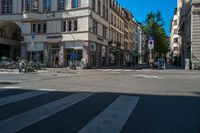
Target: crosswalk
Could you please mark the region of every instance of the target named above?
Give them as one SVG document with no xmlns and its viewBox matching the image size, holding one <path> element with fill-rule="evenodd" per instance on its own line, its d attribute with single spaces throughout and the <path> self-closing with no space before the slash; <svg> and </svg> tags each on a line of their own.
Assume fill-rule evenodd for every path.
<svg viewBox="0 0 200 133">
<path fill-rule="evenodd" d="M 140 98 L 141 97 L 135 96 L 122 94 L 106 93 L 82 92 L 59 92 L 55 90 L 47 89 L 30 90 L 17 87 L 0 87 L 0 133 L 8 133 L 21 132 L 26 133 L 35 132 L 39 133 L 46 132 L 68 132 L 91 133 L 118 133 L 120 132 L 135 108 Z"/>
</svg>

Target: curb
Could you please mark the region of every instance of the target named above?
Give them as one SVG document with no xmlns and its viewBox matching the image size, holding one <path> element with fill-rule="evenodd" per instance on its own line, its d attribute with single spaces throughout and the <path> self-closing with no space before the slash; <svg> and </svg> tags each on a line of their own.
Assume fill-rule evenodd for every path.
<svg viewBox="0 0 200 133">
<path fill-rule="evenodd" d="M 7 84 L 5 85 L 14 84 L 19 84 L 21 82 L 19 81 L 8 81 L 10 80 L 6 81 L 7 80 L 3 81 L 5 80 L 0 80 L 0 84 Z"/>
</svg>

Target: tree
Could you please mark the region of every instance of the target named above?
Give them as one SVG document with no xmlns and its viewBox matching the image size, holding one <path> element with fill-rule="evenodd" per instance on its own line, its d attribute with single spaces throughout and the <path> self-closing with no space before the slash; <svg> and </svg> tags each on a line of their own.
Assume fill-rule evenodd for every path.
<svg viewBox="0 0 200 133">
<path fill-rule="evenodd" d="M 168 47 L 169 45 L 166 33 L 165 34 L 164 26 L 165 24 L 162 17 L 161 18 L 161 14 L 158 10 L 156 13 L 152 12 L 150 12 L 147 16 L 146 20 L 145 21 L 145 25 L 143 29 L 144 34 L 148 37 L 149 36 L 153 36 L 154 38 L 154 46 L 153 55 L 157 57 L 164 57 L 168 51 Z"/>
</svg>

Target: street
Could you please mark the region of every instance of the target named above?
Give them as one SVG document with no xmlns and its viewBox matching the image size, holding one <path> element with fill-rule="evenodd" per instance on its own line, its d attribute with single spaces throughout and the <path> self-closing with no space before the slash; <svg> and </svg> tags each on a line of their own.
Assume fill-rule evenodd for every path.
<svg viewBox="0 0 200 133">
<path fill-rule="evenodd" d="M 0 133 L 7 133 L 17 132 L 22 133 L 39 133 L 50 132 L 55 133 L 72 132 L 89 133 L 114 133 L 118 132 L 125 133 L 200 133 L 200 90 L 199 86 L 200 76 L 200 71 L 170 70 L 158 70 L 110 69 L 76 70 L 61 69 L 51 70 L 53 69 L 36 73 L 8 73 L 0 72 Z M 5 85 L 4 81 L 8 81 Z"/>
</svg>

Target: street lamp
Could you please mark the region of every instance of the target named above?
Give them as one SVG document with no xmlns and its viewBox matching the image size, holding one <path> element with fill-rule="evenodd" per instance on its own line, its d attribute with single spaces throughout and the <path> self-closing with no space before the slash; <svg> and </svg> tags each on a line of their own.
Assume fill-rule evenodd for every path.
<svg viewBox="0 0 200 133">
<path fill-rule="evenodd" d="M 32 33 L 32 39 L 31 46 L 30 57 L 30 61 L 32 61 L 32 57 L 33 55 L 32 56 L 33 52 L 32 54 L 33 50 L 32 49 L 34 44 L 35 34 L 36 33 Z"/>
</svg>

